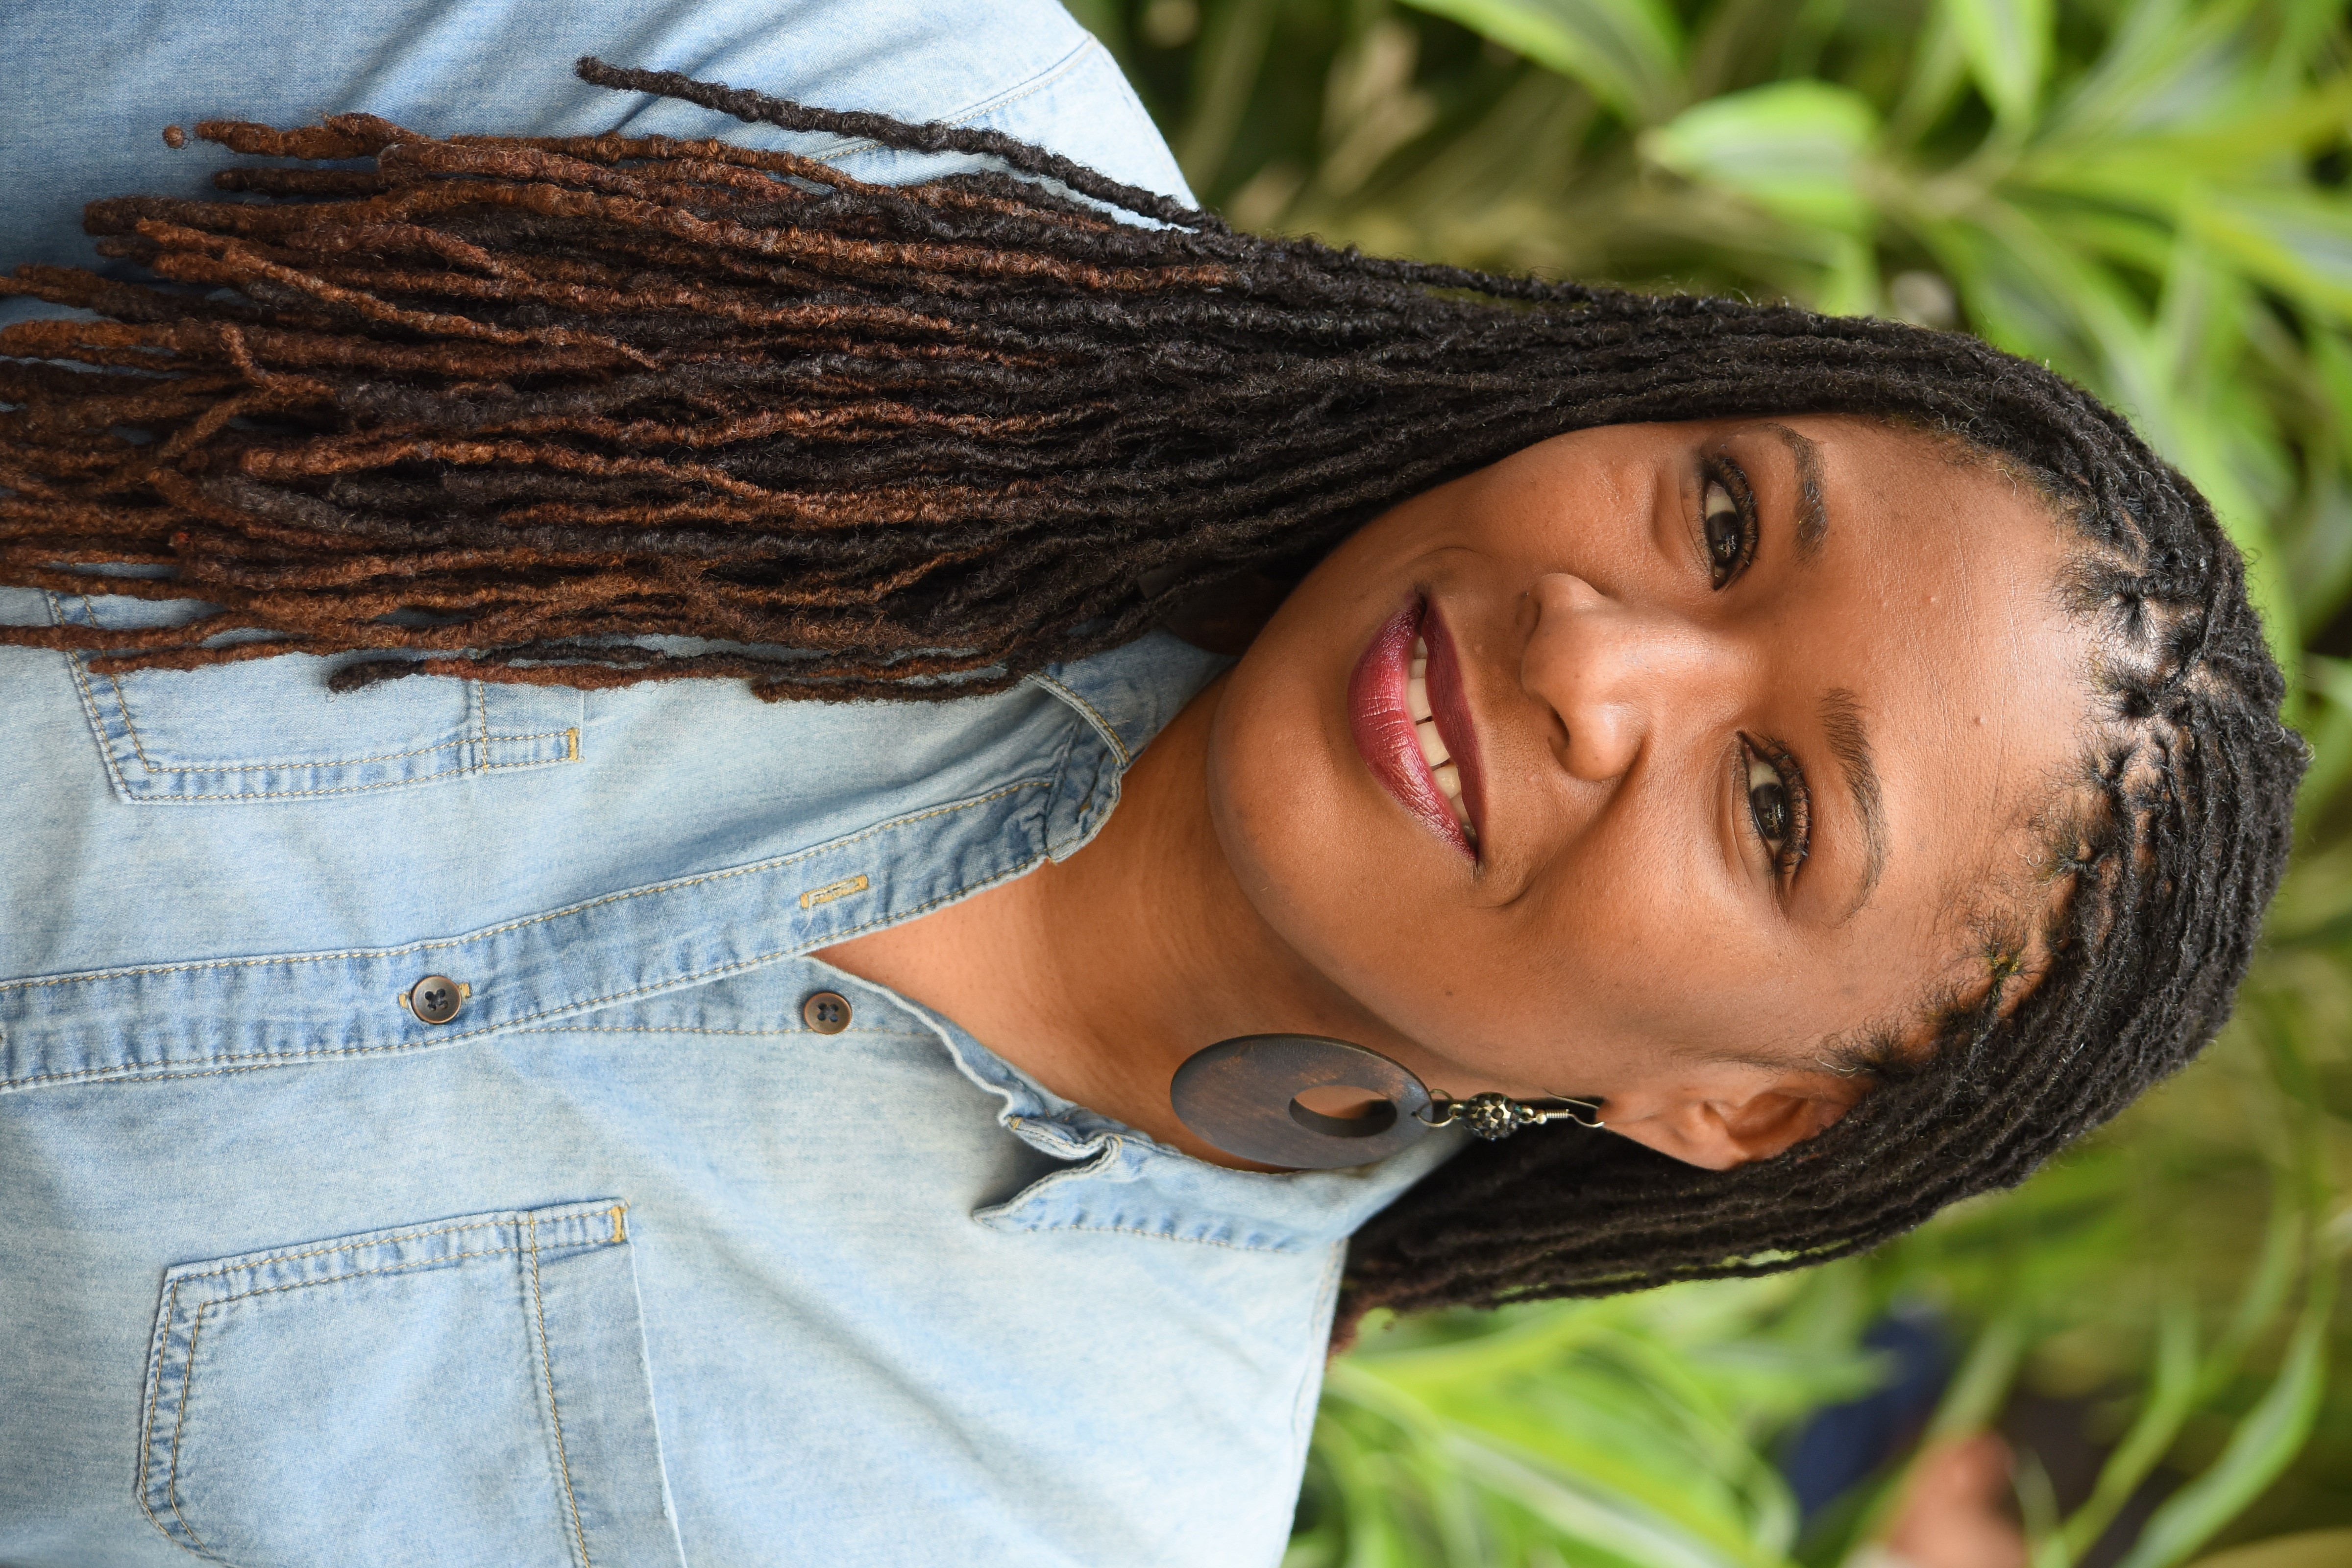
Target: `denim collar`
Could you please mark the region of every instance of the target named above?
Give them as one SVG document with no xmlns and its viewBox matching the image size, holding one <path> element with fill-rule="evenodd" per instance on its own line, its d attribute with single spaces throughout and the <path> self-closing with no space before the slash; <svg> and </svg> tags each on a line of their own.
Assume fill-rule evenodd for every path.
<svg viewBox="0 0 2352 1568">
<path fill-rule="evenodd" d="M 836 984 L 862 992 L 866 1004 L 895 1007 L 939 1036 L 959 1072 L 1000 1100 L 997 1121 L 1034 1149 L 1068 1165 L 1035 1181 L 1010 1201 L 975 1211 L 976 1222 L 1007 1235 L 1077 1231 L 1113 1232 L 1257 1251 L 1302 1252 L 1339 1242 L 1464 1146 L 1459 1129 L 1439 1130 L 1382 1162 L 1342 1170 L 1279 1173 L 1234 1170 L 1202 1162 L 1125 1124 L 1054 1094 L 947 1018 L 884 989 L 835 970 Z"/>
</svg>

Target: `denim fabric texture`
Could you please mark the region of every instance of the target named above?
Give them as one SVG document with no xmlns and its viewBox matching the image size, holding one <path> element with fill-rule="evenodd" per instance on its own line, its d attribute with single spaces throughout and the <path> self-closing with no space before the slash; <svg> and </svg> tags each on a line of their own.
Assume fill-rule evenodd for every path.
<svg viewBox="0 0 2352 1568">
<path fill-rule="evenodd" d="M 454 1565 L 1264 1564 L 1279 1558 L 1304 1457 L 1346 1235 L 1457 1146 L 1444 1133 L 1376 1168 L 1276 1176 L 1211 1167 L 1045 1091 L 949 1021 L 806 956 L 827 943 L 920 915 L 1077 850 L 1115 808 L 1123 771 L 1219 663 L 1157 636 L 988 698 L 938 705 L 767 705 L 733 682 L 668 683 L 589 693 L 420 679 L 332 697 L 329 660 L 295 656 L 195 671 L 98 676 L 78 657 L 0 648 L 0 1565 Z M 1108 57 L 1049 0 L 837 0 L 527 5 L 506 0 L 231 0 L 202 6 L 19 0 L 0 58 L 0 262 L 88 260 L 79 205 L 131 189 L 200 192 L 221 154 L 163 149 L 163 124 L 367 110 L 429 132 L 666 132 L 782 145 L 783 134 L 585 88 L 568 70 L 584 51 L 837 105 L 1002 128 L 1145 185 L 1181 193 L 1176 168 Z M 0 620 L 139 625 L 190 612 L 118 595 L 4 593 Z M 800 137 L 854 174 L 898 180 L 958 163 Z M 404 1000 L 429 975 L 463 987 L 457 1016 L 429 1025 Z M 851 999 L 847 1030 L 813 1032 L 802 1003 L 820 988 Z"/>
</svg>

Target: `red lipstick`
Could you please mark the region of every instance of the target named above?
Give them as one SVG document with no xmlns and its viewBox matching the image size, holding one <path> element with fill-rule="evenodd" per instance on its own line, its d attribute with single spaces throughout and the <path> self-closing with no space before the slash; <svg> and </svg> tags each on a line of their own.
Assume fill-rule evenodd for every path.
<svg viewBox="0 0 2352 1568">
<path fill-rule="evenodd" d="M 1425 600 L 1417 596 L 1381 626 L 1352 672 L 1348 691 L 1352 738 L 1371 773 L 1417 822 L 1475 862 L 1478 856 L 1474 845 L 1483 792 L 1474 793 L 1475 745 L 1455 651 L 1441 620 Z M 1423 678 L 1441 744 L 1461 778 L 1463 805 L 1472 824 L 1467 832 L 1448 805 L 1417 729 L 1408 699 L 1416 640 L 1425 645 L 1426 664 Z"/>
<path fill-rule="evenodd" d="M 1440 611 L 1431 604 L 1423 615 L 1420 635 L 1427 648 L 1425 684 L 1433 718 L 1460 779 L 1461 803 L 1468 817 L 1473 843 L 1483 839 L 1486 826 L 1481 761 L 1475 728 L 1466 695 L 1457 647 Z"/>
</svg>

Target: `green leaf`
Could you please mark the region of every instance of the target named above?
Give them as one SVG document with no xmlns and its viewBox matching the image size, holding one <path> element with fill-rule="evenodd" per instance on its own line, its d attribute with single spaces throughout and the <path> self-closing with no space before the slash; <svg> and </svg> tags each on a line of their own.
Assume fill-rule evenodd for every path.
<svg viewBox="0 0 2352 1568">
<path fill-rule="evenodd" d="M 1970 74 L 1966 49 L 1955 29 L 1948 9 L 1939 5 L 1929 11 L 1925 36 L 1914 50 L 1910 73 L 1902 95 L 1888 117 L 1887 139 L 1891 145 L 1906 147 L 1914 143 L 1946 113 Z"/>
<path fill-rule="evenodd" d="M 2255 0 L 2224 0 L 2190 16 L 2185 0 L 2134 0 L 2094 68 L 2062 91 L 2043 124 L 2042 131 L 2093 150 L 2119 137 L 2159 130 L 2190 131 L 2210 126 L 2260 98 L 2260 84 L 2251 72 L 2242 34 L 2245 14 Z"/>
<path fill-rule="evenodd" d="M 2199 1561 L 2191 1568 L 2341 1568 L 2352 1560 L 2352 1529 L 2333 1529 L 2299 1532 L 2234 1548 Z"/>
<path fill-rule="evenodd" d="M 1703 102 L 1641 138 L 1641 151 L 1653 162 L 1696 182 L 1738 193 L 1787 220 L 1854 235 L 1865 234 L 1873 225 L 1873 209 L 1862 188 L 1864 164 L 1879 126 L 1870 101 L 1850 89 L 1811 80 L 1769 85 Z"/>
<path fill-rule="evenodd" d="M 1684 98 L 1681 30 L 1673 12 L 1658 0 L 1407 0 L 1416 7 L 1446 17 L 1581 84 L 1628 121 L 1651 124 L 1672 113 Z"/>
<path fill-rule="evenodd" d="M 1990 1426 L 2005 1401 L 2026 1346 L 2023 1324 L 2013 1312 L 1995 1319 L 1981 1331 L 1939 1401 L 1927 1435 L 1929 1442 L 1963 1436 Z"/>
<path fill-rule="evenodd" d="M 2050 61 L 2055 9 L 2052 0 L 1944 0 L 1944 8 L 1965 50 L 1974 78 L 1999 121 L 2006 127 L 2021 129 L 2031 123 L 2038 108 Z"/>
<path fill-rule="evenodd" d="M 2305 301 L 2315 312 L 2352 320 L 2352 203 L 2300 191 L 2242 190 L 2210 194 L 2193 209 L 2192 221 L 2202 237 L 2278 291 Z"/>
<path fill-rule="evenodd" d="M 1227 0 L 1210 11 L 1193 62 L 1191 105 L 1184 132 L 1174 140 L 1174 150 L 1188 182 L 1198 191 L 1209 190 L 1225 163 L 1262 70 L 1275 16 L 1276 0 Z"/>
<path fill-rule="evenodd" d="M 2195 1406 L 2198 1386 L 2197 1316 L 2192 1303 L 2175 1297 L 2162 1310 L 2150 1384 L 2138 1416 L 2103 1466 L 2090 1498 L 2064 1522 L 2063 1545 L 2074 1557 L 2088 1551 L 2164 1456 Z"/>
<path fill-rule="evenodd" d="M 1589 1493 L 1525 1464 L 1499 1449 L 1460 1436 L 1449 1436 L 1446 1448 L 1465 1472 L 1571 1538 L 1655 1568 L 1747 1568 L 1772 1562 L 1761 1553 L 1731 1555 L 1679 1531 L 1664 1520 L 1634 1516 L 1614 1499 Z"/>
<path fill-rule="evenodd" d="M 2331 1259 L 2316 1259 L 2305 1308 L 2279 1373 L 2261 1401 L 2241 1420 L 2219 1459 L 2157 1509 L 2120 1568 L 2168 1568 L 2185 1559 L 2244 1510 L 2291 1462 L 2308 1436 L 2325 1388 L 2326 1373 L 2326 1330 L 2334 1299 L 2335 1268 Z"/>
<path fill-rule="evenodd" d="M 2303 663 L 2306 693 L 2319 700 L 2306 708 L 2305 739 L 2314 752 L 2298 796 L 2296 811 L 2298 833 L 2306 832 L 2320 810 L 2333 799 L 2352 772 L 2352 662 L 2306 653 Z"/>
</svg>

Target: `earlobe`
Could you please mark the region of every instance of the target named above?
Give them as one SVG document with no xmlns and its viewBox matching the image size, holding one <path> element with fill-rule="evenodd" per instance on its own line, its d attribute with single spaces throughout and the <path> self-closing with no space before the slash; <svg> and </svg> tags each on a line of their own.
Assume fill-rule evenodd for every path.
<svg viewBox="0 0 2352 1568">
<path fill-rule="evenodd" d="M 1726 1144 L 1734 1156 L 1726 1164 L 1740 1164 L 1771 1158 L 1827 1129 L 1848 1110 L 1859 1094 L 1821 1094 L 1776 1089 L 1758 1095 L 1736 1108 L 1716 1108 Z"/>
<path fill-rule="evenodd" d="M 1866 1091 L 1863 1079 L 1817 1074 L 1793 1083 L 1785 1079 L 1739 1100 L 1693 1097 L 1637 1120 L 1612 1121 L 1616 1131 L 1676 1160 L 1706 1169 L 1724 1170 L 1773 1157 L 1833 1125 Z"/>
</svg>

